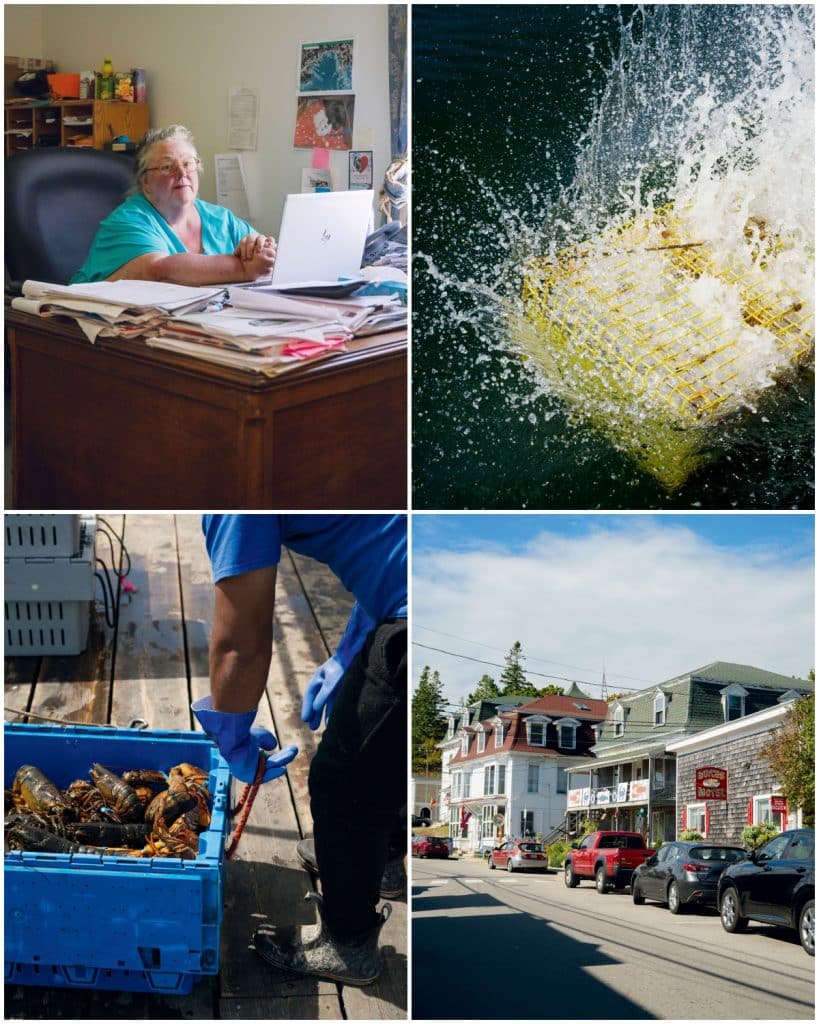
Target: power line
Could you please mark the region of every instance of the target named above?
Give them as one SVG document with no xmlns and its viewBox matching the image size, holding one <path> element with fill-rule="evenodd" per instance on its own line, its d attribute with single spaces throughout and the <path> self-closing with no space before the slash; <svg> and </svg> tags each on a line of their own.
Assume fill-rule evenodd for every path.
<svg viewBox="0 0 819 1024">
<path fill-rule="evenodd" d="M 490 650 L 500 651 L 501 649 L 494 646 L 431 628 L 417 623 L 413 623 L 413 629 L 420 629 L 447 637 L 457 639 L 463 642 L 486 648 Z M 524 656 L 529 660 L 539 661 L 549 664 L 553 664 L 578 671 L 588 675 L 593 671 L 586 668 L 541 657 L 528 653 Z M 620 674 L 616 674 L 616 678 L 642 683 L 649 687 L 655 680 Z"/>
<path fill-rule="evenodd" d="M 453 657 L 497 668 L 504 669 L 505 665 L 434 647 L 416 641 L 412 641 L 413 646 L 440 653 Z M 570 683 L 579 682 L 576 678 L 563 676 L 552 673 L 545 673 L 532 670 L 524 669 L 524 674 L 537 676 L 549 680 L 554 679 Z M 601 683 L 584 680 L 580 680 L 585 685 L 598 687 Z M 639 689 L 631 687 L 622 687 L 621 689 L 639 693 Z"/>
</svg>

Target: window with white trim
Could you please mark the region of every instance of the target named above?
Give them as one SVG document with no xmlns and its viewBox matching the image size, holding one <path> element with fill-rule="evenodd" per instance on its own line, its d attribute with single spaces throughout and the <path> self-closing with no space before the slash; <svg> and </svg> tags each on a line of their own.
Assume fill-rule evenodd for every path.
<svg viewBox="0 0 819 1024">
<path fill-rule="evenodd" d="M 460 808 L 454 806 L 450 808 L 449 825 L 449 836 L 454 839 L 460 836 L 461 832 L 460 825 Z"/>
<path fill-rule="evenodd" d="M 558 766 L 557 771 L 556 793 L 567 793 L 567 770 Z"/>
<path fill-rule="evenodd" d="M 499 748 L 503 745 L 504 735 L 504 727 L 502 721 L 497 721 L 495 725 L 494 736 L 494 744 L 496 749 Z"/>
<path fill-rule="evenodd" d="M 458 799 L 460 798 L 462 779 L 462 772 L 454 772 L 452 778 L 452 792 L 453 798 Z"/>
<path fill-rule="evenodd" d="M 497 807 L 494 805 L 483 805 L 482 810 L 481 835 L 482 838 L 494 839 L 496 832 L 495 818 L 497 813 Z"/>
<path fill-rule="evenodd" d="M 533 717 L 526 720 L 527 744 L 537 746 L 546 746 L 546 731 L 549 720 L 541 717 Z"/>
<path fill-rule="evenodd" d="M 446 738 L 448 739 L 452 739 L 454 735 L 454 717 L 448 717 L 447 731 Z"/>
<path fill-rule="evenodd" d="M 498 787 L 497 791 L 498 795 L 505 795 L 506 764 L 500 764 L 498 767 Z"/>
<path fill-rule="evenodd" d="M 468 734 L 463 734 L 461 741 L 461 752 L 464 757 L 468 754 L 469 746 L 469 738 Z"/>
<path fill-rule="evenodd" d="M 706 803 L 697 803 L 686 805 L 686 828 L 700 833 L 705 836 L 707 827 L 706 822 Z"/>
<path fill-rule="evenodd" d="M 470 796 L 471 780 L 471 771 L 463 772 L 463 790 L 462 795 L 464 799 L 468 798 Z"/>
<path fill-rule="evenodd" d="M 486 744 L 486 737 L 485 733 L 483 729 L 478 732 L 477 741 L 477 752 L 481 753 L 485 752 Z"/>
<path fill-rule="evenodd" d="M 529 763 L 527 770 L 527 793 L 539 793 L 540 771 L 540 763 Z"/>
<path fill-rule="evenodd" d="M 520 814 L 520 820 L 521 824 L 520 833 L 521 836 L 534 835 L 534 812 L 529 810 L 523 809 Z"/>
<path fill-rule="evenodd" d="M 574 750 L 576 746 L 576 736 L 577 728 L 580 723 L 576 719 L 559 719 L 555 723 L 558 733 L 558 748 Z"/>
<path fill-rule="evenodd" d="M 753 797 L 753 824 L 771 823 L 782 829 L 784 814 L 779 811 L 774 811 L 771 809 L 772 797 L 776 794 L 768 794 Z"/>
<path fill-rule="evenodd" d="M 721 691 L 724 721 L 728 722 L 739 719 L 745 716 L 746 712 L 745 700 L 748 694 L 746 690 L 739 684 L 732 684 Z"/>
<path fill-rule="evenodd" d="M 495 791 L 495 783 L 496 765 L 489 765 L 484 767 L 483 780 L 483 795 L 493 795 Z"/>
<path fill-rule="evenodd" d="M 614 736 L 617 737 L 624 735 L 625 718 L 623 706 L 619 705 L 614 708 Z"/>
<path fill-rule="evenodd" d="M 666 725 L 666 694 L 659 692 L 655 695 L 654 702 L 654 726 Z"/>
</svg>

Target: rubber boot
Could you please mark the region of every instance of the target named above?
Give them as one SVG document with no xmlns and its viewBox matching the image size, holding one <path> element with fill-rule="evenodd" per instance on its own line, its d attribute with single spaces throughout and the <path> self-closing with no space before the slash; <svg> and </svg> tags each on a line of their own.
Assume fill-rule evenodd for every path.
<svg viewBox="0 0 819 1024">
<path fill-rule="evenodd" d="M 378 940 L 381 929 L 391 914 L 391 906 L 387 903 L 381 908 L 379 921 L 362 939 L 354 941 L 342 941 L 331 935 L 323 921 L 321 897 L 314 893 L 308 893 L 304 900 L 316 902 L 319 915 L 318 923 L 311 925 L 260 926 L 253 937 L 256 950 L 265 961 L 281 970 L 318 976 L 351 986 L 364 986 L 373 983 L 380 973 L 381 961 Z"/>
<path fill-rule="evenodd" d="M 397 899 L 405 894 L 407 881 L 406 870 L 403 856 L 389 858 L 385 866 L 380 886 L 380 896 L 385 899 Z M 314 841 L 311 837 L 302 840 L 297 844 L 296 851 L 297 857 L 304 868 L 312 874 L 318 876 L 319 874 Z"/>
</svg>

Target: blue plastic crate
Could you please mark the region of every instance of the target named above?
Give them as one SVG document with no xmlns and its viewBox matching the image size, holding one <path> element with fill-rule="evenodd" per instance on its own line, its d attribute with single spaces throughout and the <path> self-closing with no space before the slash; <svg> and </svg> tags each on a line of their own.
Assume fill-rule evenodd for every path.
<svg viewBox="0 0 819 1024">
<path fill-rule="evenodd" d="M 86 778 L 94 761 L 118 771 L 136 768 L 167 769 L 185 761 L 208 770 L 213 816 L 209 829 L 201 835 L 197 859 L 111 857 L 21 852 L 5 853 L 5 982 L 14 984 L 187 994 L 201 977 L 218 973 L 226 838 L 229 828 L 229 770 L 214 746 L 202 733 L 137 730 L 82 726 L 70 727 L 5 724 L 5 787 L 9 787 L 20 765 L 34 764 L 63 789 L 75 778 Z"/>
</svg>

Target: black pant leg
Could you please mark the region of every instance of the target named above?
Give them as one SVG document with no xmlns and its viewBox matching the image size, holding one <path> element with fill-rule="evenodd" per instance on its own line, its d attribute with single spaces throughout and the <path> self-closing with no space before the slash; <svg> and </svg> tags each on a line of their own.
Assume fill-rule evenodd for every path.
<svg viewBox="0 0 819 1024">
<path fill-rule="evenodd" d="M 309 781 L 317 861 L 322 887 L 325 924 L 338 938 L 350 938 L 366 932 L 376 923 L 380 884 L 391 838 L 397 833 L 396 823 L 406 802 L 408 762 L 407 743 L 406 619 L 387 621 L 372 632 L 343 679 L 329 721 L 310 768 Z"/>
</svg>

